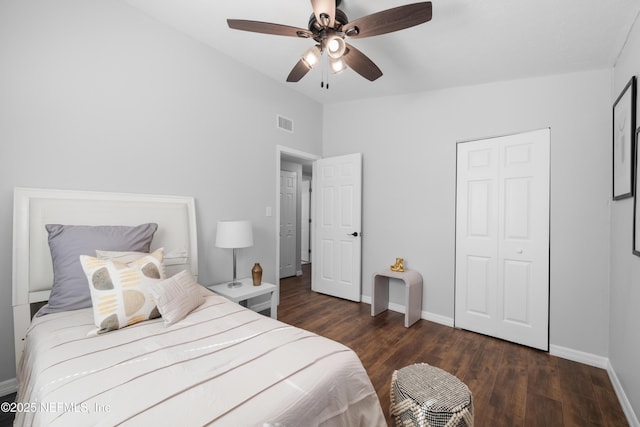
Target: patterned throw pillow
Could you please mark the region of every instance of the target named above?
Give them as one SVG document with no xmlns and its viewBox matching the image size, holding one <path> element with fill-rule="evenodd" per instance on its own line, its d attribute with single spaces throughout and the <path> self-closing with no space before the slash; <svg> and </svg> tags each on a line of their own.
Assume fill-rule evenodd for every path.
<svg viewBox="0 0 640 427">
<path fill-rule="evenodd" d="M 81 265 L 87 277 L 93 305 L 94 319 L 98 334 L 118 329 L 146 320 L 158 317 L 160 314 L 149 288 L 152 283 L 158 283 L 165 279 L 163 264 L 164 249 L 160 248 L 148 255 L 126 264 L 111 260 L 103 260 L 86 255 L 80 256 Z"/>
</svg>

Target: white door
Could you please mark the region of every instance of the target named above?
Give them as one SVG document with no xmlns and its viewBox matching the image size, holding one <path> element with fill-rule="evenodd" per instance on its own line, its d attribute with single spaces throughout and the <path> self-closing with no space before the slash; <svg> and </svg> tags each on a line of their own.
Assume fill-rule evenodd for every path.
<svg viewBox="0 0 640 427">
<path fill-rule="evenodd" d="M 312 193 L 314 210 L 312 226 L 312 263 L 312 287 L 314 291 L 359 302 L 361 298 L 361 215 L 362 181 L 362 160 L 361 153 L 317 160 L 314 164 Z"/>
<path fill-rule="evenodd" d="M 311 191 L 310 186 L 311 182 L 307 179 L 303 179 L 301 186 L 301 240 L 301 261 L 306 263 L 310 261 L 310 224 L 311 220 L 310 213 L 310 193 Z"/>
<path fill-rule="evenodd" d="M 455 326 L 548 351 L 549 287 L 549 163 L 550 129 L 545 129 L 526 133 L 457 144 L 456 268 L 455 303 Z"/>
<path fill-rule="evenodd" d="M 297 192 L 297 173 L 288 171 L 281 171 L 280 175 L 280 270 L 279 277 L 282 278 L 294 276 L 296 273 L 296 214 Z"/>
</svg>

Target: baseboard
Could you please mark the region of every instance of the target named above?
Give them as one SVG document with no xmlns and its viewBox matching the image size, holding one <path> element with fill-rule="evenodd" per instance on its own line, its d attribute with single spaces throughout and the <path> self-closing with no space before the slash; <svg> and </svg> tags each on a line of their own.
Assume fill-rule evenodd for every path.
<svg viewBox="0 0 640 427">
<path fill-rule="evenodd" d="M 640 427 L 640 422 L 637 417 L 616 374 L 614 369 L 609 360 L 608 359 L 606 369 L 615 392 L 617 396 L 630 427 Z"/>
<path fill-rule="evenodd" d="M 549 352 L 551 355 L 574 361 L 603 369 L 607 369 L 609 362 L 608 358 L 560 346 L 554 345 L 550 345 Z"/>
<path fill-rule="evenodd" d="M 425 311 L 421 311 L 421 319 L 427 320 L 447 326 L 453 327 L 454 323 L 452 318 L 429 312 Z M 388 309 L 392 311 L 404 314 L 406 310 L 405 309 L 404 305 L 400 304 L 392 303 L 388 303 Z M 371 297 L 369 296 L 362 295 L 360 300 L 364 303 L 371 305 Z"/>
<path fill-rule="evenodd" d="M 17 392 L 18 386 L 17 380 L 15 378 L 11 379 L 0 382 L 0 396 L 4 396 Z"/>
<path fill-rule="evenodd" d="M 421 316 L 423 319 L 431 321 L 440 324 L 451 327 L 454 327 L 454 322 L 453 318 L 433 313 L 425 312 L 427 311 L 422 311 Z"/>
</svg>

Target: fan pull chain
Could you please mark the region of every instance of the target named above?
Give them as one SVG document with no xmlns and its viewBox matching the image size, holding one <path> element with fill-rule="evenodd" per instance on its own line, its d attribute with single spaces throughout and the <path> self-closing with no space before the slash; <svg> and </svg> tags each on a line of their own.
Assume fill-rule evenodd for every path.
<svg viewBox="0 0 640 427">
<path fill-rule="evenodd" d="M 326 88 L 328 91 L 329 87 L 329 74 L 327 66 L 328 67 L 327 62 L 328 64 L 328 58 L 327 58 L 323 55 L 321 60 L 322 62 L 322 68 L 321 75 L 322 73 L 321 84 L 321 88 L 327 87 Z M 325 75 L 327 81 L 325 86 L 324 79 L 325 81 Z"/>
<path fill-rule="evenodd" d="M 327 55 L 325 61 L 325 65 L 326 81 L 327 79 L 326 86 L 327 91 L 329 88 L 329 74 L 330 76 L 329 67 L 329 59 Z"/>
<path fill-rule="evenodd" d="M 322 54 L 322 49 L 321 51 L 321 55 L 322 55 L 320 59 L 321 63 L 321 88 L 324 88 L 324 57 Z"/>
</svg>

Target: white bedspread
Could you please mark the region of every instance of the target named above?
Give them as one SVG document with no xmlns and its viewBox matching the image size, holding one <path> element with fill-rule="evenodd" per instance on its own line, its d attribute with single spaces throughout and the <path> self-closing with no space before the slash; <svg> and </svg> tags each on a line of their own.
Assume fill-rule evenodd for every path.
<svg viewBox="0 0 640 427">
<path fill-rule="evenodd" d="M 34 319 L 27 336 L 25 353 L 18 375 L 20 387 L 17 403 L 16 425 L 78 426 L 83 425 L 195 426 L 212 424 L 224 426 L 311 426 L 315 425 L 368 426 L 386 425 L 376 393 L 357 355 L 341 344 L 250 311 L 213 293 L 205 303 L 181 322 L 165 329 L 161 319 L 145 322 L 96 337 L 86 337 L 94 325 L 91 309 L 53 314 Z"/>
</svg>

